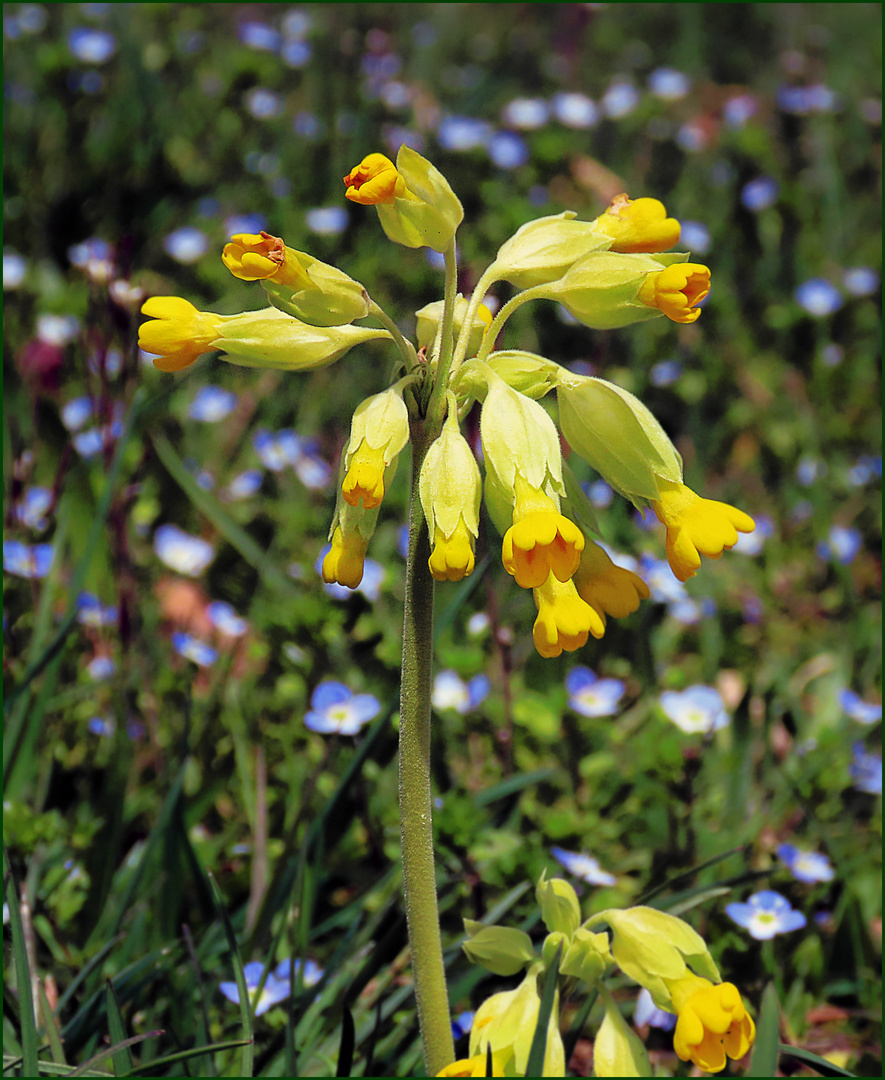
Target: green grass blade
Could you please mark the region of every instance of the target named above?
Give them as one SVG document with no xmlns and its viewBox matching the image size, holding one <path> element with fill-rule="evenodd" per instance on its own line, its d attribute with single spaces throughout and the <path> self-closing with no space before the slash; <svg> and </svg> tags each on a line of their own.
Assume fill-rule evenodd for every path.
<svg viewBox="0 0 885 1080">
<path fill-rule="evenodd" d="M 581 1037 L 584 1028 L 598 997 L 598 991 L 593 990 L 588 996 L 576 1015 L 564 1040 L 565 1056 L 566 1063 L 570 1061 L 574 1053 L 577 1043 Z"/>
<path fill-rule="evenodd" d="M 336 1073 L 336 1077 L 350 1077 L 352 1068 L 355 1043 L 355 1027 L 352 1014 L 345 1004 L 342 1011 L 342 1032 Z"/>
<path fill-rule="evenodd" d="M 756 1031 L 756 1038 L 750 1064 L 745 1075 L 749 1077 L 773 1077 L 777 1075 L 779 1043 L 780 1011 L 776 992 L 773 984 L 769 983 L 764 989 Z"/>
<path fill-rule="evenodd" d="M 810 1067 L 822 1076 L 845 1077 L 853 1077 L 857 1075 L 839 1067 L 813 1053 L 803 1049 L 785 1044 L 780 1044 L 778 1047 L 781 1057 L 790 1057 L 801 1063 Z"/>
<path fill-rule="evenodd" d="M 561 769 L 550 767 L 536 770 L 532 772 L 514 776 L 488 788 L 477 792 L 473 799 L 476 806 L 483 806 L 521 791 L 528 787 L 541 783 L 555 776 L 561 775 Z"/>
<path fill-rule="evenodd" d="M 553 962 L 546 972 L 537 1021 L 526 1067 L 526 1076 L 544 1076 L 543 1070 L 546 1053 L 548 1028 L 554 1006 L 559 968 L 562 954 L 562 944 L 560 944 Z"/>
<path fill-rule="evenodd" d="M 53 1062 L 57 1064 L 65 1065 L 66 1061 L 57 1018 L 50 1006 L 42 981 L 37 981 L 37 987 L 41 1017 L 45 1026 L 47 1041 L 48 1041 Z"/>
<path fill-rule="evenodd" d="M 6 877 L 5 901 L 8 906 L 12 936 L 12 949 L 17 991 L 19 998 L 20 1034 L 22 1053 L 22 1076 L 38 1077 L 38 1044 L 30 966 L 28 960 L 17 883 L 9 862 L 8 855 L 4 844 L 4 873 Z"/>
<path fill-rule="evenodd" d="M 108 979 L 106 985 L 106 1005 L 111 1043 L 123 1046 L 113 1056 L 112 1065 L 116 1075 L 120 1075 L 131 1070 L 133 1066 L 132 1058 L 127 1047 L 121 1045 L 126 1041 L 126 1034 L 120 1009 L 114 990 L 112 981 Z"/>
<path fill-rule="evenodd" d="M 123 1050 L 152 1038 L 157 1038 L 164 1034 L 163 1030 L 156 1030 L 125 1039 L 122 1043 L 114 1044 L 95 1055 L 82 1065 L 66 1075 L 73 1077 L 88 1075 L 88 1070 L 94 1067 L 101 1062 L 110 1058 L 115 1058 Z M 152 1068 L 155 1062 L 150 1062 Z"/>
<path fill-rule="evenodd" d="M 251 1040 L 233 1040 L 189 1049 L 154 1059 L 134 1068 L 121 1076 L 132 1076 L 153 1075 L 161 1069 L 180 1062 L 205 1055 L 240 1048 L 251 1044 Z"/>
<path fill-rule="evenodd" d="M 227 515 L 213 496 L 202 488 L 186 468 L 169 441 L 163 435 L 153 435 L 153 445 L 161 462 L 197 509 L 205 516 L 246 561 L 250 563 L 270 589 L 294 600 L 298 600 L 299 594 L 293 582 L 282 573 L 268 555 L 250 535 Z"/>
<path fill-rule="evenodd" d="M 239 1074 L 243 1077 L 252 1077 L 254 1058 L 254 1036 L 251 1004 L 245 980 L 242 961 L 235 933 L 224 904 L 224 900 L 213 875 L 209 873 L 209 877 L 216 903 L 216 907 L 223 926 L 229 949 L 238 991 L 240 1015 L 246 1038 L 242 1044 L 241 1069 Z"/>
</svg>

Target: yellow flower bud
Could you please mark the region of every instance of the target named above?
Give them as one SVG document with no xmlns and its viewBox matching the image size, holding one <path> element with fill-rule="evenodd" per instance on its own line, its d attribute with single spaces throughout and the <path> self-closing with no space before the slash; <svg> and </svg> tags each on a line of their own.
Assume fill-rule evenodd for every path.
<svg viewBox="0 0 885 1080">
<path fill-rule="evenodd" d="M 566 880 L 559 878 L 548 879 L 543 871 L 536 888 L 536 898 L 541 908 L 542 918 L 549 932 L 560 932 L 570 939 L 581 923 L 580 906 L 574 889 Z"/>
<path fill-rule="evenodd" d="M 187 301 L 176 297 L 152 297 L 142 307 L 142 313 L 153 317 L 156 321 L 143 324 L 139 331 L 139 344 L 145 351 L 159 354 L 154 363 L 162 371 L 177 371 L 192 364 L 203 352 L 223 349 L 226 361 L 241 366 L 274 368 L 284 370 L 306 370 L 328 365 L 339 359 L 355 345 L 370 340 L 391 337 L 387 330 L 349 326 L 318 327 L 307 324 L 273 307 L 229 316 L 200 312 Z"/>
<path fill-rule="evenodd" d="M 295 290 L 312 287 L 312 283 L 297 259 L 288 257 L 289 250 L 281 239 L 262 230 L 259 234 L 234 234 L 222 253 L 222 262 L 234 276 L 245 281 L 270 280 Z"/>
<path fill-rule="evenodd" d="M 470 961 L 483 966 L 495 974 L 502 976 L 512 976 L 536 958 L 530 937 L 524 932 L 514 928 L 490 926 L 465 918 L 464 923 L 468 939 L 461 947 Z"/>
<path fill-rule="evenodd" d="M 653 1075 L 647 1052 L 642 1042 L 627 1024 L 617 1005 L 605 988 L 600 986 L 599 990 L 605 1007 L 605 1014 L 594 1043 L 594 1072 L 597 1077 L 641 1077 Z"/>
<path fill-rule="evenodd" d="M 460 432 L 457 415 L 457 403 L 453 393 L 447 392 L 448 414 L 442 431 L 426 453 L 419 479 L 419 493 L 432 545 L 429 567 L 432 574 L 437 580 L 459 581 L 474 569 L 474 540 L 478 536 L 481 481 L 478 466 L 469 445 Z"/>
<path fill-rule="evenodd" d="M 372 153 L 367 156 L 343 178 L 346 188 L 345 197 L 354 202 L 365 205 L 377 205 L 383 203 L 392 203 L 397 196 L 403 197 L 406 193 L 406 184 L 391 160 L 381 153 Z"/>
<path fill-rule="evenodd" d="M 544 585 L 534 590 L 534 597 L 539 613 L 533 628 L 533 639 L 537 650 L 544 658 L 557 657 L 564 651 L 573 651 L 585 645 L 590 633 L 597 639 L 604 635 L 605 624 L 599 614 L 579 597 L 572 581 L 561 582 L 551 573 Z"/>
<path fill-rule="evenodd" d="M 435 301 L 416 312 L 417 322 L 416 334 L 419 348 L 429 348 L 434 342 L 443 313 L 444 301 Z M 466 355 L 473 356 L 478 351 L 484 336 L 492 321 L 492 314 L 485 305 L 479 304 L 474 317 L 469 337 Z M 456 339 L 460 334 L 469 305 L 468 301 L 459 294 L 455 299 L 454 320 L 454 335 Z"/>
<path fill-rule="evenodd" d="M 561 975 L 579 978 L 592 986 L 614 962 L 610 953 L 608 935 L 604 933 L 593 933 L 580 927 L 574 934 L 563 959 L 560 969 Z"/>
<path fill-rule="evenodd" d="M 378 508 L 383 498 L 385 487 L 385 472 L 409 440 L 409 420 L 408 411 L 402 397 L 404 385 L 412 379 L 406 379 L 362 402 L 353 414 L 349 444 L 344 459 L 345 477 L 342 487 L 343 499 L 352 506 L 362 505 L 365 509 Z"/>
<path fill-rule="evenodd" d="M 704 300 L 710 291 L 710 270 L 704 265 L 685 262 L 673 264 L 660 271 L 649 273 L 638 292 L 638 299 L 650 308 L 658 309 L 673 321 L 685 324 L 696 322 L 700 315 L 700 308 L 696 306 Z"/>
<path fill-rule="evenodd" d="M 463 219 L 463 208 L 446 180 L 434 166 L 415 151 L 403 145 L 398 152 L 396 166 L 381 154 L 371 154 L 345 177 L 346 197 L 356 202 L 375 205 L 384 231 L 391 240 L 409 247 L 427 246 L 439 252 L 445 252 L 453 241 L 458 226 Z"/>
<path fill-rule="evenodd" d="M 485 363 L 513 389 L 526 396 L 535 400 L 540 399 L 556 386 L 560 365 L 542 356 L 520 350 L 500 350 L 490 354 Z M 468 387 L 473 378 L 469 363 L 459 370 L 458 385 Z"/>
<path fill-rule="evenodd" d="M 680 581 L 686 581 L 694 575 L 701 563 L 701 554 L 713 559 L 721 557 L 723 550 L 732 548 L 738 539 L 738 532 L 749 533 L 754 531 L 755 523 L 750 516 L 728 504 L 702 498 L 682 483 L 672 483 L 659 479 L 658 500 L 651 503 L 655 514 L 667 528 L 667 557 L 673 572 Z"/>
<path fill-rule="evenodd" d="M 471 1030 L 470 1043 L 471 1058 L 484 1053 L 490 1044 L 493 1051 L 512 1047 L 517 1075 L 525 1075 L 529 1055 L 540 1008 L 536 974 L 532 968 L 517 989 L 496 994 L 486 1000 L 476 1012 Z M 563 1042 L 559 1030 L 559 1008 L 557 991 L 547 1033 L 547 1043 L 542 1075 L 546 1077 L 560 1077 L 565 1075 L 565 1059 Z"/>
<path fill-rule="evenodd" d="M 596 220 L 597 227 L 612 239 L 611 251 L 625 253 L 651 253 L 664 251 L 678 243 L 681 231 L 680 222 L 667 216 L 665 206 L 658 200 L 651 198 L 629 199 L 625 193 L 615 197 L 607 210 Z"/>
<path fill-rule="evenodd" d="M 638 575 L 627 569 L 614 564 L 604 549 L 592 541 L 587 541 L 578 569 L 573 576 L 578 595 L 599 613 L 617 618 L 625 617 L 637 609 L 641 599 L 650 599 L 650 588 Z"/>
<path fill-rule="evenodd" d="M 755 1039 L 755 1026 L 745 1007 L 738 989 L 732 983 L 720 983 L 715 985 L 706 979 L 689 974 L 670 984 L 673 1008 L 678 1017 L 674 1037 L 674 1048 L 679 1058 L 684 1061 L 690 1060 L 700 1069 L 713 1073 L 721 1071 L 726 1065 L 726 1055 L 736 1061 L 748 1052 Z"/>
</svg>

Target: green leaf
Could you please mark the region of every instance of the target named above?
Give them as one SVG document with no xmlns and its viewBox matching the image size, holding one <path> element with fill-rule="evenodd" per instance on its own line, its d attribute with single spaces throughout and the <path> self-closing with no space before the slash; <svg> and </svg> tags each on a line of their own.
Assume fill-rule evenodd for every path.
<svg viewBox="0 0 885 1080">
<path fill-rule="evenodd" d="M 112 1064 L 115 1074 L 119 1076 L 131 1070 L 133 1066 L 132 1059 L 127 1047 L 123 1045 L 126 1039 L 126 1034 L 119 1005 L 114 990 L 112 981 L 108 979 L 106 983 L 106 1008 L 108 1017 L 109 1031 L 111 1042 L 121 1047 L 113 1056 Z"/>
<path fill-rule="evenodd" d="M 856 1075 L 831 1063 L 815 1054 L 803 1049 L 785 1044 L 780 1044 L 778 1047 L 781 1057 L 790 1057 L 812 1068 L 821 1075 L 839 1077 L 852 1077 Z"/>
<path fill-rule="evenodd" d="M 246 1037 L 242 1044 L 243 1048 L 240 1075 L 244 1077 L 253 1077 L 254 1038 L 251 1003 L 246 985 L 242 961 L 235 934 L 220 891 L 211 871 L 208 875 L 212 887 L 217 909 L 229 947 L 238 993 L 241 1020 Z"/>
<path fill-rule="evenodd" d="M 526 1077 L 542 1077 L 547 1045 L 547 1032 L 555 1000 L 559 968 L 562 955 L 561 944 L 552 963 L 546 972 L 536 1026 L 526 1068 Z"/>
<path fill-rule="evenodd" d="M 774 1077 L 777 1073 L 779 1042 L 779 1028 L 780 1024 L 779 1007 L 776 991 L 773 984 L 769 983 L 763 992 L 761 1006 L 756 1031 L 756 1039 L 749 1067 L 745 1075 L 749 1077 Z"/>
<path fill-rule="evenodd" d="M 342 1013 L 342 1031 L 336 1073 L 336 1077 L 350 1077 L 352 1068 L 355 1042 L 355 1027 L 352 1013 L 345 1004 Z"/>
<path fill-rule="evenodd" d="M 38 1077 L 38 1046 L 30 968 L 27 955 L 17 882 L 12 872 L 4 843 L 5 902 L 8 906 L 12 936 L 13 960 L 20 1005 L 20 1034 L 22 1050 L 22 1076 Z"/>
</svg>

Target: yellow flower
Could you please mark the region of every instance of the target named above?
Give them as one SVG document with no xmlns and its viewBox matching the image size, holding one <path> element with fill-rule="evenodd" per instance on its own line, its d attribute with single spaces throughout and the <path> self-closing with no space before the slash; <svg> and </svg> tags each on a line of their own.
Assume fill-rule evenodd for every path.
<svg viewBox="0 0 885 1080">
<path fill-rule="evenodd" d="M 368 541 L 357 529 L 344 534 L 340 526 L 335 528 L 332 538 L 331 547 L 322 564 L 322 578 L 327 583 L 334 583 L 354 589 L 360 584 L 364 570 L 364 562 Z"/>
<path fill-rule="evenodd" d="M 154 321 L 145 323 L 140 327 L 138 342 L 140 348 L 150 353 L 158 354 L 153 362 L 156 367 L 165 372 L 176 372 L 194 363 L 200 355 L 212 349 L 221 336 L 224 318 L 213 313 L 201 312 L 183 298 L 155 296 L 146 301 L 141 308 L 142 313 L 151 317 Z"/>
<path fill-rule="evenodd" d="M 685 324 L 694 322 L 699 318 L 700 310 L 697 306 L 710 292 L 710 270 L 704 265 L 685 262 L 673 264 L 658 272 L 650 272 L 639 290 L 638 299 L 648 307 L 657 308 L 673 321 Z"/>
<path fill-rule="evenodd" d="M 224 248 L 222 254 L 222 261 L 234 276 L 245 281 L 269 280 L 296 290 L 315 287 L 297 261 L 287 257 L 287 249 L 282 239 L 263 231 L 258 234 L 235 234 Z"/>
<path fill-rule="evenodd" d="M 575 573 L 574 580 L 579 596 L 599 613 L 618 618 L 624 617 L 637 609 L 641 600 L 650 598 L 650 588 L 638 575 L 627 569 L 614 564 L 602 547 L 590 541 L 585 546 L 578 569 Z"/>
<path fill-rule="evenodd" d="M 384 476 L 386 468 L 385 447 L 377 448 L 370 446 L 364 438 L 351 457 L 348 471 L 342 486 L 342 491 L 345 501 L 352 506 L 358 506 L 361 500 L 365 509 L 372 509 L 380 505 L 384 495 Z"/>
<path fill-rule="evenodd" d="M 756 525 L 749 515 L 726 503 L 704 499 L 683 484 L 659 480 L 659 500 L 651 503 L 657 517 L 667 528 L 667 557 L 674 574 L 681 581 L 686 581 L 694 575 L 701 563 L 701 555 L 717 560 L 725 549 L 730 549 L 738 540 L 738 532 L 752 533 Z"/>
<path fill-rule="evenodd" d="M 372 153 L 365 157 L 360 164 L 344 177 L 344 182 L 347 186 L 345 197 L 359 204 L 367 205 L 388 204 L 393 202 L 396 197 L 407 197 L 407 187 L 392 161 L 381 153 Z"/>
<path fill-rule="evenodd" d="M 453 532 L 447 537 L 439 526 L 435 527 L 432 553 L 428 561 L 429 568 L 435 580 L 459 581 L 473 572 L 475 561 L 473 546 L 474 538 L 461 516 Z"/>
<path fill-rule="evenodd" d="M 567 581 L 577 569 L 585 541 L 578 527 L 560 513 L 556 504 L 548 495 L 528 483 L 517 472 L 514 487 L 515 503 L 513 513 L 513 524 L 505 534 L 502 547 L 502 559 L 505 568 L 522 588 L 541 588 L 551 573 L 561 582 Z"/>
<path fill-rule="evenodd" d="M 730 983 L 715 984 L 691 973 L 669 985 L 678 1019 L 674 1035 L 674 1048 L 681 1061 L 690 1060 L 702 1070 L 713 1073 L 721 1071 L 726 1065 L 726 1056 L 736 1060 L 744 1056 L 753 1044 L 755 1036 L 755 1025 L 746 1010 L 737 987 Z"/>
<path fill-rule="evenodd" d="M 470 1058 L 457 1061 L 437 1073 L 437 1077 L 487 1077 L 487 1058 L 485 1053 Z M 505 1077 L 509 1075 L 514 1075 L 512 1064 L 513 1052 L 511 1046 L 501 1050 L 492 1052 L 492 1077 Z"/>
<path fill-rule="evenodd" d="M 591 633 L 596 638 L 602 638 L 606 626 L 598 613 L 579 596 L 572 580 L 560 582 L 552 572 L 541 587 L 534 589 L 534 597 L 539 613 L 533 628 L 533 638 L 537 651 L 545 658 L 558 657 L 562 651 L 573 651 L 583 646 Z"/>
<path fill-rule="evenodd" d="M 667 217 L 664 205 L 658 200 L 651 198 L 629 199 L 625 193 L 615 197 L 607 210 L 596 221 L 600 230 L 613 239 L 612 251 L 624 253 L 652 253 L 666 251 L 680 240 L 681 224 L 675 219 Z"/>
</svg>

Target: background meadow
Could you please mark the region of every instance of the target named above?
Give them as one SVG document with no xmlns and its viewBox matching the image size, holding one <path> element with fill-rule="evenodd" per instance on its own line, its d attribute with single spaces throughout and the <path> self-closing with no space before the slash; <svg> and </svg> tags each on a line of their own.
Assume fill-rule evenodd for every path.
<svg viewBox="0 0 885 1080">
<path fill-rule="evenodd" d="M 467 294 L 502 242 L 527 219 L 568 209 L 591 219 L 619 192 L 658 197 L 683 224 L 683 248 L 713 269 L 713 291 L 696 325 L 657 320 L 620 332 L 588 332 L 548 302 L 523 307 L 508 326 L 507 341 L 631 389 L 654 411 L 684 456 L 689 486 L 751 512 L 758 531 L 682 587 L 666 567 L 661 527 L 639 518 L 573 455 L 613 551 L 650 581 L 653 598 L 580 652 L 545 661 L 532 648 L 533 602 L 500 567 L 500 540 L 485 521 L 473 577 L 437 590 L 435 769 L 439 888 L 454 1014 L 470 1012 L 490 993 L 514 985 L 470 966 L 459 949 L 462 917 L 535 927 L 534 883 L 545 868 L 581 885 L 584 914 L 644 898 L 692 921 L 755 1009 L 770 982 L 780 1003 L 781 1074 L 813 1075 L 802 1049 L 858 1075 L 881 1075 L 881 388 L 878 363 L 881 219 L 881 7 L 870 4 L 10 4 L 4 6 L 4 845 L 4 1073 L 61 1075 L 242 1076 L 423 1075 L 400 905 L 395 761 L 407 462 L 385 502 L 360 589 L 325 587 L 316 571 L 332 514 L 337 463 L 355 405 L 384 386 L 392 354 L 373 342 L 331 367 L 304 375 L 240 369 L 209 357 L 175 378 L 156 371 L 135 345 L 142 299 L 171 293 L 223 314 L 264 306 L 261 290 L 231 277 L 218 257 L 230 233 L 265 229 L 349 272 L 411 334 L 415 310 L 442 296 L 442 270 L 431 258 L 386 242 L 373 210 L 345 202 L 341 177 L 368 152 L 412 145 L 440 167 L 464 203 L 461 291 Z M 590 1075 L 594 1011 L 582 1037 L 578 998 L 563 1009 L 573 1074 Z M 665 1031 L 648 1035 L 657 1076 L 688 1075 Z M 730 906 L 774 890 L 796 914 L 758 916 Z M 236 1003 L 246 983 L 264 986 L 255 1017 Z M 633 1021 L 638 992 L 624 980 L 617 995 Z"/>
</svg>

